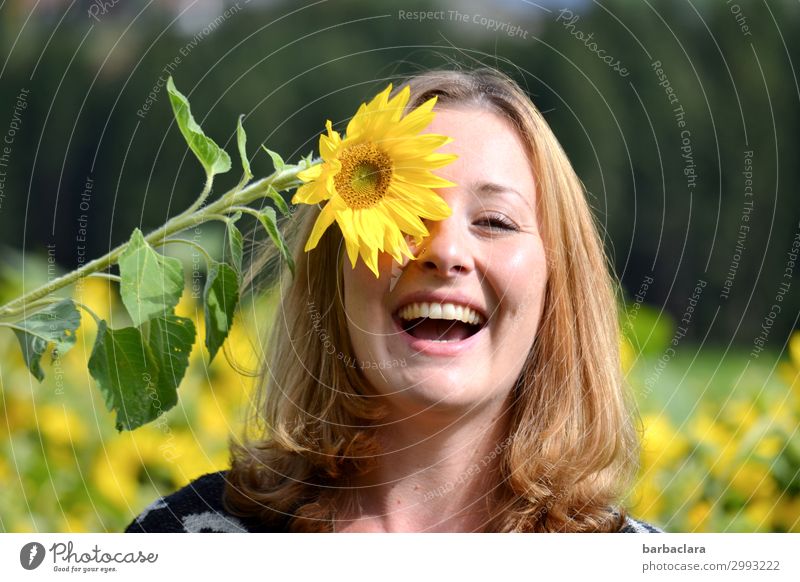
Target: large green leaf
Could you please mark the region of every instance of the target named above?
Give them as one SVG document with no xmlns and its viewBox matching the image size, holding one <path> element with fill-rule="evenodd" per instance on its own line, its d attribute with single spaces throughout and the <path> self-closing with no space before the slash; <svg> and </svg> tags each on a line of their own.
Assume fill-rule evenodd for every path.
<svg viewBox="0 0 800 582">
<path fill-rule="evenodd" d="M 206 334 L 205 341 L 211 362 L 226 338 L 233 323 L 234 313 L 239 300 L 239 279 L 237 274 L 231 266 L 225 263 L 216 263 L 210 268 L 204 291 L 204 309 Z"/>
<path fill-rule="evenodd" d="M 271 208 L 266 207 L 259 212 L 258 217 L 273 242 L 279 250 L 286 261 L 293 276 L 295 272 L 295 266 L 293 258 L 285 241 L 280 231 L 277 226 L 277 221 L 275 211 Z"/>
<path fill-rule="evenodd" d="M 208 138 L 192 116 L 189 103 L 186 97 L 178 91 L 174 84 L 171 75 L 167 82 L 167 89 L 175 118 L 181 132 L 190 148 L 195 154 L 210 176 L 227 172 L 231 166 L 231 160 L 227 153 L 216 144 L 212 139 Z"/>
<path fill-rule="evenodd" d="M 147 321 L 170 310 L 179 302 L 184 286 L 183 268 L 180 260 L 164 256 L 158 253 L 145 241 L 141 232 L 137 227 L 119 260 L 121 279 L 120 291 L 122 300 L 136 327 Z"/>
<path fill-rule="evenodd" d="M 156 418 L 164 410 L 155 404 L 159 396 L 157 391 L 159 371 L 157 359 L 137 328 L 131 327 L 115 330 L 108 327 L 107 322 L 101 321 L 98 327 L 98 332 L 88 366 L 91 376 L 97 381 L 104 396 L 106 405 L 109 411 L 116 411 L 116 429 L 121 430 L 132 430 Z"/>
<path fill-rule="evenodd" d="M 177 402 L 177 390 L 189 364 L 189 358 L 196 335 L 196 330 L 193 322 L 189 319 L 171 314 L 156 318 L 150 322 L 150 345 L 153 354 L 158 363 L 159 373 L 155 388 L 157 395 L 157 402 L 154 397 L 152 405 L 157 408 L 157 416 L 173 407 Z"/>
<path fill-rule="evenodd" d="M 32 374 L 41 382 L 45 377 L 40 365 L 41 357 L 51 342 L 55 344 L 52 360 L 56 359 L 56 354 L 62 355 L 69 351 L 76 343 L 75 333 L 80 325 L 81 316 L 74 303 L 71 299 L 65 299 L 39 311 L 20 322 L 13 324 L 13 328 L 21 347 L 26 365 Z"/>
</svg>

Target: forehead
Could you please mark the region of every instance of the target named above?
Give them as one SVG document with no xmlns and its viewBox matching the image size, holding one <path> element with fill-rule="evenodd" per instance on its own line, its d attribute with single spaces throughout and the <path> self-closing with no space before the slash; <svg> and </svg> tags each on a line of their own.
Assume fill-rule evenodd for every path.
<svg viewBox="0 0 800 582">
<path fill-rule="evenodd" d="M 470 144 L 476 146 L 489 143 L 506 147 L 518 149 L 520 154 L 525 156 L 525 147 L 519 134 L 512 123 L 505 117 L 491 110 L 474 106 L 454 106 L 434 107 L 435 117 L 423 133 L 440 133 L 449 135 L 462 146 Z M 441 149 L 447 149 L 447 145 Z"/>
<path fill-rule="evenodd" d="M 522 137 L 509 120 L 494 112 L 476 107 L 434 109 L 437 115 L 424 132 L 448 135 L 453 141 L 441 147 L 438 152 L 458 154 L 458 160 L 438 170 L 439 174 L 459 184 L 490 182 L 511 185 L 531 201 L 535 200 L 535 182 L 532 166 Z"/>
</svg>

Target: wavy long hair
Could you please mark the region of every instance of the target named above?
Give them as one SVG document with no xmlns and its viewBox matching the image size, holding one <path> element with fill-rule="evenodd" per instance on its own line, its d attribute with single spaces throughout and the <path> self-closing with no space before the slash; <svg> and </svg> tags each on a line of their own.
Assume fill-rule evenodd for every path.
<svg viewBox="0 0 800 582">
<path fill-rule="evenodd" d="M 551 532 L 598 532 L 619 530 L 625 518 L 625 509 L 619 506 L 635 472 L 638 456 L 633 406 L 624 386 L 619 359 L 619 334 L 615 285 L 582 184 L 542 115 L 514 81 L 491 68 L 472 71 L 428 71 L 406 80 L 411 89 L 408 110 L 437 95 L 437 108 L 474 107 L 500 114 L 515 127 L 527 148 L 539 195 L 539 218 L 549 267 L 541 323 L 511 397 L 511 422 L 500 464 L 500 489 L 493 497 L 492 517 L 484 531 Z M 381 451 L 371 426 L 384 415 L 359 369 L 345 363 L 355 361 L 343 310 L 342 238 L 337 228 L 328 229 L 314 252 L 303 253 L 303 246 L 320 210 L 305 205 L 294 213 L 286 229 L 297 266 L 295 277 L 281 285 L 281 301 L 267 343 L 267 355 L 259 372 L 258 397 L 242 443 L 232 443 L 232 464 L 225 493 L 225 505 L 232 513 L 292 531 L 331 531 L 334 507 L 346 507 L 352 478 L 372 470 Z M 269 263 L 274 252 L 269 248 L 252 263 L 256 273 Z"/>
</svg>

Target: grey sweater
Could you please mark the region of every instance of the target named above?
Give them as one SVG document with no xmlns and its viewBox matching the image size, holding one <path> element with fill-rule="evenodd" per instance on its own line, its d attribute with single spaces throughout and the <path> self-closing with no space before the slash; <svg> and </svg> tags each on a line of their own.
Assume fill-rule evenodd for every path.
<svg viewBox="0 0 800 582">
<path fill-rule="evenodd" d="M 267 529 L 259 521 L 244 519 L 232 515 L 223 507 L 223 495 L 225 483 L 225 471 L 203 475 L 183 488 L 165 497 L 160 498 L 149 506 L 127 526 L 125 531 L 131 533 L 191 533 L 266 532 L 279 533 L 288 531 L 287 527 L 271 528 Z M 619 533 L 654 533 L 663 531 L 653 525 L 628 517 Z"/>
</svg>

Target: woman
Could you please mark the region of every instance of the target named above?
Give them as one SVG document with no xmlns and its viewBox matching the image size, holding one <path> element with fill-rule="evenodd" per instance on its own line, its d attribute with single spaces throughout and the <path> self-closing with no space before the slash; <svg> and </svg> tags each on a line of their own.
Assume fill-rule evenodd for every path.
<svg viewBox="0 0 800 582">
<path fill-rule="evenodd" d="M 414 257 L 361 254 L 337 228 L 321 229 L 317 221 L 331 223 L 312 205 L 295 212 L 297 276 L 286 284 L 263 373 L 254 439 L 233 447 L 232 469 L 207 476 L 149 507 L 127 531 L 358 531 L 569 532 L 659 531 L 627 516 L 619 504 L 634 474 L 638 450 L 631 409 L 619 367 L 617 315 L 612 283 L 599 238 L 580 183 L 543 117 L 513 81 L 489 69 L 474 72 L 432 71 L 409 79 L 407 113 L 435 100 L 435 116 L 424 132 L 453 138 L 438 151 L 452 162 L 437 170 L 438 181 L 420 175 L 420 180 L 435 186 L 450 213 L 425 221 L 427 236 L 413 237 Z M 332 148 L 340 141 L 332 129 L 320 147 Z M 377 171 L 369 184 L 379 190 L 385 176 Z M 363 193 L 357 188 L 348 192 L 354 200 Z"/>
</svg>

